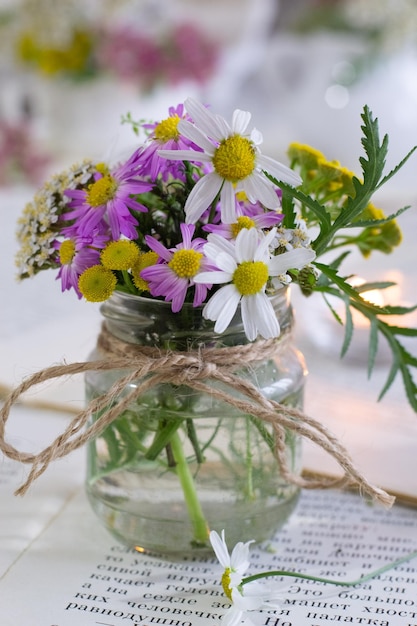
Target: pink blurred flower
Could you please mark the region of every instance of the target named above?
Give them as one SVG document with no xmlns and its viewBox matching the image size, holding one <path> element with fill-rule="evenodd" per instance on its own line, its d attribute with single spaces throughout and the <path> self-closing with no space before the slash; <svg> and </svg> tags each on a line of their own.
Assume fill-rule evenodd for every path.
<svg viewBox="0 0 417 626">
<path fill-rule="evenodd" d="M 28 120 L 24 119 L 15 123 L 5 120 L 0 120 L 0 184 L 8 184 L 17 180 L 21 180 L 36 184 L 40 182 L 44 174 L 45 169 L 50 160 L 48 156 L 36 147 L 32 135 L 32 129 Z"/>
</svg>

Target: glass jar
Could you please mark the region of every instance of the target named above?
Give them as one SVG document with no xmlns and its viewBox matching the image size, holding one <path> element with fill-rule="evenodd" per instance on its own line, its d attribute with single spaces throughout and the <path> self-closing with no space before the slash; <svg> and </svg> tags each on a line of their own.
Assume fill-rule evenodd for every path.
<svg viewBox="0 0 417 626">
<path fill-rule="evenodd" d="M 251 415 L 243 414 L 228 403 L 184 385 L 161 383 L 149 389 L 125 410 L 89 445 L 86 490 L 93 509 L 110 532 L 131 547 L 167 555 L 202 554 L 209 549 L 208 530 L 225 530 L 229 545 L 250 539 L 267 540 L 282 526 L 296 505 L 300 489 L 284 480 L 274 454 L 274 435 L 270 425 Z M 213 333 L 213 323 L 203 319 L 201 309 L 186 304 L 179 313 L 172 313 L 170 304 L 162 301 L 117 293 L 101 306 L 107 331 L 125 343 L 157 348 L 164 351 L 182 351 L 215 347 L 227 351 L 230 347 L 248 343 L 244 333 L 239 309 L 227 330 L 221 336 Z M 291 344 L 292 313 L 289 289 L 283 288 L 271 300 L 282 328 L 273 356 L 242 365 L 236 373 L 242 378 L 255 384 L 266 398 L 301 409 L 306 372 L 303 357 Z M 90 401 L 108 391 L 111 385 L 126 372 L 112 370 L 107 372 L 89 372 L 86 376 L 86 399 Z M 296 474 L 301 471 L 301 439 L 287 430 L 286 439 L 288 466 Z M 103 357 L 98 347 L 90 358 L 95 359 Z M 209 381 L 212 388 L 220 383 Z"/>
</svg>

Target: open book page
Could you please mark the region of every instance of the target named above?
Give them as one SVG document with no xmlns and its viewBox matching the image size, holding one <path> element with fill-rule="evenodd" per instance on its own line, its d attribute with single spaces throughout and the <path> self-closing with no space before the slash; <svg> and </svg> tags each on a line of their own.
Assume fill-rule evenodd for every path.
<svg viewBox="0 0 417 626">
<path fill-rule="evenodd" d="M 102 528 L 89 508 L 84 492 L 80 490 L 21 555 L 0 580 L 0 613 L 2 626 L 30 625 L 35 626 L 121 626 L 127 624 L 180 624 L 186 626 L 204 626 L 218 623 L 230 606 L 220 584 L 222 568 L 213 557 L 170 560 L 136 552 L 118 543 Z M 248 574 L 268 570 L 285 569 L 312 575 L 351 580 L 389 564 L 417 548 L 417 513 L 397 505 L 391 511 L 370 507 L 356 495 L 332 491 L 303 492 L 295 513 L 286 525 L 269 543 L 251 548 Z M 295 578 L 280 577 L 269 580 L 280 601 L 280 608 L 270 608 L 249 613 L 256 626 L 304 625 L 317 626 L 331 621 L 392 626 L 416 625 L 417 621 L 416 583 L 417 579 L 417 559 L 413 559 L 354 588 L 334 586 Z M 20 519 L 20 526 L 28 522 Z"/>
</svg>

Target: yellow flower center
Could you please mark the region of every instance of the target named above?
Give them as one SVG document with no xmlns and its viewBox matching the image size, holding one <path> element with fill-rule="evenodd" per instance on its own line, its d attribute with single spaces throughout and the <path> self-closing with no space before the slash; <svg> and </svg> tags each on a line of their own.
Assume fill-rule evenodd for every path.
<svg viewBox="0 0 417 626">
<path fill-rule="evenodd" d="M 237 182 L 244 179 L 252 173 L 255 167 L 255 148 L 250 140 L 239 135 L 233 135 L 223 140 L 215 151 L 213 159 L 213 164 L 215 169 L 219 176 L 228 181 L 233 182 Z"/>
<path fill-rule="evenodd" d="M 237 201 L 240 202 L 248 202 L 248 197 L 245 191 L 237 191 L 235 195 Z"/>
<path fill-rule="evenodd" d="M 163 120 L 157 125 L 154 131 L 155 138 L 162 143 L 164 143 L 171 139 L 178 140 L 179 136 L 178 125 L 180 118 L 178 115 L 174 115 Z"/>
<path fill-rule="evenodd" d="M 264 262 L 258 261 L 247 261 L 240 264 L 235 271 L 233 277 L 233 282 L 241 295 L 243 296 L 256 294 L 263 288 L 267 281 L 269 276 L 268 267 Z"/>
<path fill-rule="evenodd" d="M 89 185 L 87 195 L 87 201 L 90 206 L 97 207 L 107 203 L 110 200 L 114 198 L 118 187 L 117 181 L 110 175 L 106 175 Z"/>
<path fill-rule="evenodd" d="M 106 163 L 102 162 L 98 162 L 95 167 L 98 172 L 105 176 L 109 174 L 109 168 Z"/>
<path fill-rule="evenodd" d="M 108 299 L 115 289 L 117 282 L 116 276 L 112 271 L 107 269 L 100 265 L 95 265 L 85 270 L 81 275 L 78 282 L 78 286 L 80 291 L 87 301 L 94 302 L 101 302 Z"/>
<path fill-rule="evenodd" d="M 167 265 L 181 278 L 191 278 L 197 273 L 200 267 L 203 254 L 191 249 L 182 249 L 175 251 L 171 260 Z"/>
<path fill-rule="evenodd" d="M 255 222 L 250 218 L 246 216 L 241 216 L 237 218 L 237 222 L 231 225 L 231 229 L 232 235 L 236 238 L 238 234 L 242 229 L 247 228 L 245 229 L 250 229 L 255 227 Z"/>
<path fill-rule="evenodd" d="M 158 257 L 157 253 L 153 251 L 147 251 L 149 252 L 140 253 L 139 257 L 135 263 L 132 267 L 132 277 L 134 285 L 141 291 L 149 291 L 149 283 L 140 276 L 140 272 L 147 267 L 151 266 L 156 264 Z"/>
<path fill-rule="evenodd" d="M 61 265 L 66 265 L 71 263 L 74 257 L 75 253 L 75 243 L 70 239 L 63 241 L 59 249 L 59 257 Z"/>
<path fill-rule="evenodd" d="M 225 594 L 232 602 L 232 591 L 230 587 L 231 578 L 230 573 L 231 575 L 231 570 L 230 568 L 226 568 L 222 576 L 221 580 L 221 584 L 223 588 Z"/>
<path fill-rule="evenodd" d="M 127 270 L 132 267 L 139 257 L 139 248 L 133 241 L 125 240 L 116 241 L 110 242 L 102 252 L 101 255 L 101 261 L 104 267 L 111 270 Z"/>
</svg>

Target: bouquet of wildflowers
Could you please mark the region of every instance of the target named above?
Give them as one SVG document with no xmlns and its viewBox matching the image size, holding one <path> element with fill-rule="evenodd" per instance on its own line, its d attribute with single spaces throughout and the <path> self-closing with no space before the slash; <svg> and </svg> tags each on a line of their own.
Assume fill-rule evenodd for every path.
<svg viewBox="0 0 417 626">
<path fill-rule="evenodd" d="M 300 177 L 289 168 L 260 153 L 260 136 L 257 132 L 248 133 L 249 114 L 237 110 L 231 126 L 195 100 L 188 100 L 186 105 L 171 109 L 169 117 L 161 122 L 145 126 L 149 134 L 148 142 L 139 148 L 125 161 L 112 168 L 104 163 L 86 163 L 56 177 L 41 190 L 33 203 L 28 205 L 20 222 L 19 238 L 22 246 L 18 259 L 20 277 L 25 277 L 46 268 L 57 268 L 63 290 L 72 289 L 81 297 L 93 302 L 105 301 L 116 290 L 139 295 L 149 295 L 171 302 L 173 312 L 179 312 L 186 301 L 198 306 L 205 304 L 203 315 L 216 322 L 215 333 L 223 333 L 241 302 L 245 331 L 250 341 L 260 333 L 264 338 L 279 336 L 279 328 L 267 293 L 290 281 L 288 270 L 301 271 L 316 257 L 301 224 L 292 234 L 294 242 L 284 246 L 281 240 L 287 236 L 280 205 L 280 190 L 264 173 L 265 168 L 278 179 L 293 185 L 301 183 Z"/>
<path fill-rule="evenodd" d="M 26 207 L 19 223 L 18 237 L 21 245 L 17 258 L 19 277 L 26 278 L 44 270 L 55 270 L 62 287 L 91 302 L 105 302 L 116 292 L 167 302 L 179 321 L 190 308 L 203 317 L 219 340 L 239 311 L 248 343 L 257 341 L 251 348 L 264 350 L 282 332 L 272 304 L 273 296 L 294 282 L 307 297 L 316 292 L 341 299 L 346 309 L 342 355 L 349 347 L 354 325 L 353 309 L 370 320 L 369 372 L 374 364 L 380 333 L 387 339 L 393 354 L 392 366 L 381 396 L 400 372 L 410 403 L 417 412 L 417 388 L 411 373 L 417 362 L 400 341 L 401 337 L 417 337 L 417 330 L 387 323 L 386 316 L 407 314 L 417 307 L 379 306 L 366 300 L 362 294 L 371 288 L 385 289 L 393 283 L 370 283 L 356 287 L 341 272 L 342 263 L 354 246 L 367 257 L 375 250 L 390 252 L 402 241 L 396 218 L 405 208 L 387 216 L 371 202 L 372 196 L 406 161 L 413 149 L 395 169 L 383 176 L 388 139 L 379 140 L 378 125 L 366 106 L 363 113 L 363 136 L 362 179 L 311 147 L 293 143 L 289 148 L 289 167 L 261 153 L 262 135 L 250 126 L 250 113 L 236 109 L 230 123 L 199 102 L 191 98 L 170 110 L 167 118 L 155 123 L 137 123 L 126 117 L 136 133 L 146 135 L 132 154 L 116 165 L 87 161 L 51 178 Z M 264 406 L 255 383 L 243 382 L 249 398 L 257 397 L 259 405 L 240 403 L 233 393 L 240 390 L 241 377 L 218 378 L 208 386 L 181 376 L 162 380 L 174 389 L 175 407 L 159 396 L 145 396 L 161 379 L 147 374 L 155 370 L 134 368 L 101 396 L 91 389 L 91 403 L 59 438 L 59 445 L 68 448 L 67 440 L 80 430 L 90 413 L 94 413 L 93 424 L 86 430 L 90 439 L 103 431 L 105 459 L 92 466 L 98 477 L 110 476 L 114 470 L 144 467 L 178 474 L 197 545 L 206 545 L 207 525 L 189 465 L 194 464 L 198 473 L 210 447 L 223 459 L 216 439 L 227 403 L 243 411 L 247 419 L 244 450 L 232 440 L 233 453 L 244 467 L 244 497 L 253 498 L 255 440 L 267 446 L 278 459 L 284 477 L 288 467 L 276 444 L 284 430 L 271 432 L 262 422 Z M 210 403 L 210 416 L 216 421 L 207 441 L 201 442 L 195 431 L 193 403 L 197 402 L 196 388 L 210 393 L 210 402 L 223 401 L 221 410 Z M 270 400 L 269 427 L 282 409 L 293 462 L 296 448 L 291 425 L 312 421 L 297 410 L 291 411 L 291 399 L 279 403 Z M 113 357 L 105 361 L 106 368 L 130 369 L 133 361 L 127 356 L 116 368 Z M 271 465 L 263 466 L 260 454 L 259 484 L 267 483 Z M 41 452 L 30 476 L 37 476 L 46 466 Z M 322 445 L 323 428 L 318 424 L 319 438 L 305 429 L 302 433 Z M 233 389 L 226 399 L 215 385 L 220 381 Z M 188 457 L 181 446 L 180 431 L 192 447 Z M 329 264 L 319 258 L 332 250 L 337 254 Z M 139 383 L 132 391 L 120 396 L 133 379 Z M 172 341 L 176 358 L 187 358 Z M 328 305 L 338 321 L 343 322 L 329 300 Z M 97 361 L 80 365 L 95 371 Z M 90 440 L 80 435 L 74 446 Z M 333 450 L 339 461 L 340 445 Z M 205 377 L 206 368 L 196 368 Z M 382 495 L 371 486 L 372 494 Z"/>
<path fill-rule="evenodd" d="M 390 253 L 402 240 L 396 218 L 406 207 L 387 217 L 371 202 L 372 196 L 408 159 L 413 149 L 395 169 L 383 177 L 388 138 L 379 141 L 378 124 L 366 106 L 363 115 L 363 147 L 367 156 L 360 159 L 363 179 L 308 146 L 293 144 L 289 147 L 290 168 L 261 153 L 262 135 L 255 129 L 249 130 L 251 113 L 235 110 L 231 124 L 198 102 L 190 98 L 184 104 L 170 108 L 168 117 L 160 122 L 138 124 L 128 115 L 125 119 L 139 136 L 142 131 L 146 138 L 127 159 L 115 165 L 87 161 L 51 178 L 26 207 L 19 223 L 17 264 L 20 278 L 27 278 L 42 270 L 55 269 L 63 290 L 74 290 L 78 297 L 95 303 L 107 300 L 115 290 L 170 301 L 173 312 L 180 312 L 185 302 L 203 306 L 202 315 L 213 322 L 216 334 L 225 331 L 239 305 L 248 341 L 254 341 L 258 335 L 266 339 L 279 336 L 280 330 L 268 296 L 289 283 L 297 283 L 306 296 L 315 291 L 340 298 L 346 305 L 345 337 L 342 354 L 348 349 L 353 331 L 352 308 L 371 320 L 369 366 L 372 371 L 380 332 L 385 336 L 393 352 L 393 363 L 383 394 L 398 373 L 402 375 L 410 404 L 417 410 L 416 387 L 410 372 L 417 362 L 400 343 L 398 336 L 416 336 L 416 330 L 390 325 L 383 317 L 410 313 L 416 307 L 376 306 L 360 295 L 371 288 L 388 288 L 392 283 L 370 283 L 354 288 L 339 270 L 343 261 L 355 245 L 366 257 L 374 250 Z M 331 263 L 319 262 L 320 255 L 344 248 Z M 329 303 L 336 318 L 342 320 Z"/>
</svg>

